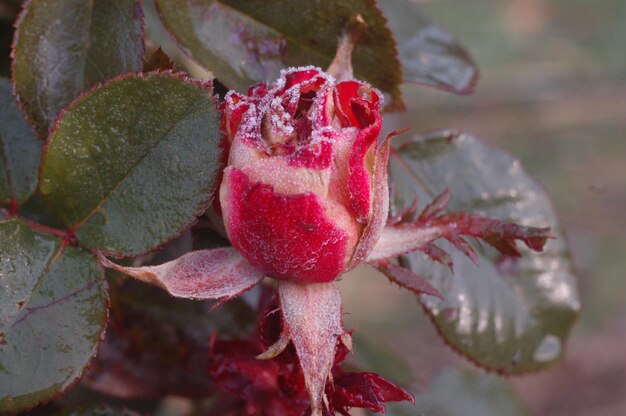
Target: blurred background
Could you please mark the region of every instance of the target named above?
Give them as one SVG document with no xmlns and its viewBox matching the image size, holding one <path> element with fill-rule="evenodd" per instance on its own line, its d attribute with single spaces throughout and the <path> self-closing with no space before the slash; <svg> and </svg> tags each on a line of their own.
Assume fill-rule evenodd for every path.
<svg viewBox="0 0 626 416">
<path fill-rule="evenodd" d="M 519 159 L 552 197 L 567 237 L 578 275 L 583 307 L 581 316 L 572 334 L 565 360 L 554 368 L 537 374 L 509 378 L 508 383 L 526 412 L 540 415 L 626 415 L 626 223 L 626 0 L 419 0 L 433 19 L 456 36 L 471 54 L 481 71 L 481 78 L 473 96 L 457 96 L 423 87 L 407 86 L 402 90 L 412 111 L 386 117 L 386 121 L 412 127 L 412 132 L 423 133 L 438 129 L 453 128 L 468 132 L 511 153 Z M 344 279 L 341 286 L 348 315 L 346 325 L 355 327 L 360 334 L 376 335 L 370 344 L 388 350 L 389 358 L 377 364 L 368 360 L 368 354 L 379 355 L 355 344 L 357 361 L 369 361 L 366 366 L 379 365 L 381 374 L 402 379 L 418 394 L 429 389 L 433 378 L 451 376 L 445 369 L 451 366 L 472 369 L 470 365 L 445 347 L 412 295 L 398 289 L 373 274 Z M 401 360 L 405 360 L 411 371 L 405 374 Z M 484 388 L 489 392 L 490 378 L 486 378 Z M 478 414 L 466 408 L 465 414 Z"/>
</svg>

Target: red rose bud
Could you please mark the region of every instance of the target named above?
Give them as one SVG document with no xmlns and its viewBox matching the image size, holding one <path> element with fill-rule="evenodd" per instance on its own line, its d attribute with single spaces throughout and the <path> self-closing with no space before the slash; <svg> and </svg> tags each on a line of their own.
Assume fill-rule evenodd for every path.
<svg viewBox="0 0 626 416">
<path fill-rule="evenodd" d="M 272 277 L 303 283 L 332 281 L 345 271 L 363 261 L 378 238 L 386 220 L 388 208 L 386 168 L 387 154 L 386 144 L 377 145 L 382 122 L 379 110 L 381 93 L 360 81 L 335 82 L 331 76 L 314 67 L 287 69 L 271 88 L 263 84 L 252 87 L 247 96 L 231 91 L 222 105 L 224 129 L 230 145 L 228 163 L 220 189 L 220 202 L 228 235 L 233 246 L 254 266 Z"/>
</svg>

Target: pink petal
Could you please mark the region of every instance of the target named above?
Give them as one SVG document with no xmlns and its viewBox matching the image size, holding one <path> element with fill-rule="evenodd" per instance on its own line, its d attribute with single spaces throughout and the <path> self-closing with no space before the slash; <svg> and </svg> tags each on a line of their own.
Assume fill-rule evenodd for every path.
<svg viewBox="0 0 626 416">
<path fill-rule="evenodd" d="M 279 281 L 279 292 L 282 311 L 285 324 L 285 329 L 295 347 L 304 376 L 314 415 L 319 414 L 322 404 L 325 385 L 333 365 L 337 342 L 337 338 L 345 332 L 341 320 L 341 300 L 339 292 L 334 282 L 322 283 L 299 284 L 286 281 Z"/>
<path fill-rule="evenodd" d="M 162 288 L 175 297 L 199 299 L 230 299 L 246 291 L 259 282 L 265 274 L 251 266 L 233 247 L 208 250 L 201 250 L 188 253 L 175 260 L 156 266 L 136 267 L 123 267 L 108 260 L 99 252 L 98 257 L 103 265 L 140 280 Z"/>
</svg>

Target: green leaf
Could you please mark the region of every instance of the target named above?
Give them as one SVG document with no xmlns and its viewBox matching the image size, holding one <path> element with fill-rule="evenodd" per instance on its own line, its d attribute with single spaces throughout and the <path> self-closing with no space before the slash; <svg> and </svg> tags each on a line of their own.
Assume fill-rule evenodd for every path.
<svg viewBox="0 0 626 416">
<path fill-rule="evenodd" d="M 328 67 L 335 55 L 338 39 L 348 24 L 359 14 L 368 26 L 359 38 L 353 53 L 353 62 L 355 77 L 367 81 L 393 97 L 392 106 L 402 107 L 399 88 L 401 73 L 394 41 L 385 24 L 385 20 L 373 1 L 321 0 L 316 1 L 268 0 L 254 2 L 247 0 L 200 0 L 192 2 L 184 0 L 156 0 L 163 21 L 185 51 L 199 63 L 212 71 L 222 81 L 231 88 L 245 92 L 252 83 L 276 79 L 281 68 L 292 66 L 314 65 L 324 68 Z"/>
<path fill-rule="evenodd" d="M 63 115 L 51 137 L 42 163 L 40 190 L 47 202 L 67 226 L 75 230 L 79 243 L 115 255 L 136 255 L 150 250 L 175 236 L 192 222 L 208 205 L 214 189 L 219 167 L 219 119 L 209 85 L 187 80 L 182 76 L 165 72 L 122 77 L 94 90 L 74 103 Z"/>
<path fill-rule="evenodd" d="M 101 269 L 93 256 L 77 248 L 64 246 L 59 239 L 33 231 L 21 221 L 14 219 L 0 223 L 0 283 L 3 289 L 0 293 L 0 412 L 15 412 L 29 408 L 57 396 L 77 381 L 94 354 L 105 326 L 107 301 L 106 286 Z"/>
<path fill-rule="evenodd" d="M 209 339 L 215 332 L 221 337 L 245 338 L 256 320 L 251 307 L 242 299 L 238 298 L 222 306 L 219 310 L 211 311 L 214 302 L 179 299 L 170 296 L 162 290 L 133 280 L 114 279 L 111 284 L 111 318 L 104 341 L 83 380 L 89 388 L 110 396 L 127 399 L 162 397 L 166 395 L 175 395 L 189 397 L 206 397 L 212 393 L 212 384 L 208 376 L 209 356 Z"/>
<path fill-rule="evenodd" d="M 473 92 L 479 76 L 478 70 L 473 60 L 453 36 L 431 20 L 415 0 L 379 0 L 378 4 L 388 20 L 388 24 L 398 44 L 399 56 L 405 81 L 425 85 L 460 94 L 468 94 Z"/>
<path fill-rule="evenodd" d="M 390 413 L 394 415 L 416 415 L 451 416 L 488 415 L 522 416 L 528 414 L 519 402 L 510 386 L 504 381 L 493 375 L 488 375 L 453 369 L 448 369 L 439 374 L 434 380 L 429 390 L 416 397 L 415 406 L 402 406 L 407 409 L 407 413 L 400 411 Z"/>
<path fill-rule="evenodd" d="M 458 251 L 441 244 L 453 256 L 454 274 L 445 266 L 433 263 L 419 252 L 400 257 L 402 263 L 425 278 L 444 295 L 443 301 L 430 296 L 420 297 L 421 302 L 442 336 L 451 347 L 482 367 L 507 374 L 522 373 L 546 367 L 558 360 L 564 352 L 566 340 L 577 317 L 580 307 L 576 283 L 565 242 L 560 230 L 555 212 L 544 189 L 524 171 L 519 162 L 500 150 L 493 148 L 466 134 L 445 132 L 427 138 L 402 141 L 390 160 L 391 175 L 395 188 L 393 198 L 396 214 L 418 198 L 422 208 L 447 187 L 452 196 L 448 209 L 452 211 L 466 211 L 527 226 L 550 227 L 555 238 L 547 243 L 544 252 L 536 253 L 518 246 L 523 253 L 521 258 L 501 257 L 488 247 L 476 247 L 480 262 L 479 267 Z"/>
<path fill-rule="evenodd" d="M 42 150 L 41 144 L 37 139 L 32 128 L 26 121 L 22 112 L 17 106 L 11 91 L 12 87 L 10 81 L 0 78 L 0 203 L 5 204 L 13 203 L 20 204 L 27 200 L 36 189 L 38 168 Z"/>
<path fill-rule="evenodd" d="M 96 1 L 74 0 L 30 0 L 18 19 L 13 52 L 13 74 L 17 94 L 29 118 L 35 125 L 41 138 L 45 138 L 59 112 L 81 93 L 97 83 L 108 80 L 120 74 L 140 70 L 144 52 L 142 15 L 138 0 L 118 0 Z"/>
</svg>

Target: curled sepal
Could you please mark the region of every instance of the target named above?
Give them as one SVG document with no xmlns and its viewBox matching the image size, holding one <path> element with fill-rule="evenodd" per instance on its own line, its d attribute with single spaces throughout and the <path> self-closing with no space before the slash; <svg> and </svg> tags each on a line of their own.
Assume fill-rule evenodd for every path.
<svg viewBox="0 0 626 416">
<path fill-rule="evenodd" d="M 235 249 L 229 247 L 210 250 L 201 250 L 188 253 L 175 260 L 156 266 L 134 267 L 125 267 L 114 263 L 105 258 L 102 254 L 98 253 L 99 259 L 103 266 L 113 269 L 142 281 L 162 288 L 175 297 L 194 299 L 217 299 L 228 300 L 246 291 L 256 284 L 264 277 L 264 273 L 252 267 Z"/>
<path fill-rule="evenodd" d="M 394 257 L 417 250 L 423 251 L 436 260 L 449 263 L 449 258 L 445 257 L 440 249 L 431 243 L 435 240 L 441 238 L 448 240 L 455 248 L 462 252 L 476 263 L 478 259 L 473 249 L 463 237 L 472 237 L 483 241 L 490 245 L 504 255 L 517 257 L 521 255 L 516 246 L 516 241 L 521 241 L 529 248 L 537 252 L 541 252 L 547 240 L 553 237 L 548 228 L 527 227 L 466 212 L 459 212 L 447 213 L 443 212 L 450 198 L 449 192 L 446 191 L 437 197 L 424 210 L 416 221 L 408 223 L 397 223 L 387 225 L 383 231 L 379 240 L 367 259 L 371 262 Z"/>
<path fill-rule="evenodd" d="M 324 399 L 324 389 L 334 362 L 338 337 L 345 333 L 341 320 L 341 300 L 339 292 L 334 282 L 302 284 L 280 281 L 279 286 L 280 302 L 285 326 L 284 330 L 294 345 L 300 362 L 314 415 L 320 415 Z"/>
</svg>

